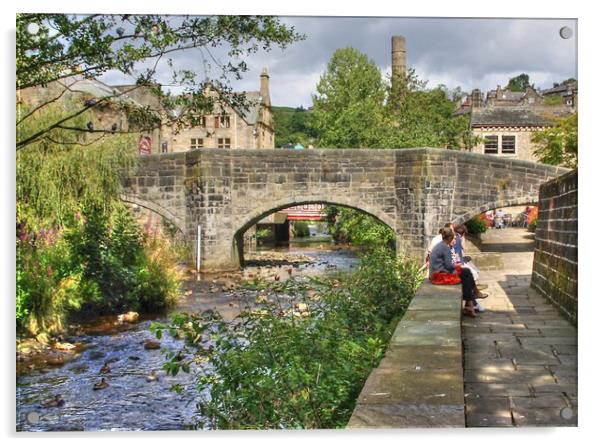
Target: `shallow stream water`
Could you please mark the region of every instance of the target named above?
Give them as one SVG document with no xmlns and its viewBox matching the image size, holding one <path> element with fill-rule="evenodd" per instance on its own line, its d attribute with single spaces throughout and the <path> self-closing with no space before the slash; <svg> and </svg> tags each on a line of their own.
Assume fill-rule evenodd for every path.
<svg viewBox="0 0 602 446">
<path fill-rule="evenodd" d="M 167 376 L 162 368 L 166 355 L 160 350 L 144 350 L 144 341 L 155 338 L 148 328 L 153 320 L 167 320 L 166 316 L 145 315 L 138 323 L 117 325 L 116 317 L 103 318 L 83 327 L 79 334 L 64 339 L 74 344 L 81 343 L 82 347 L 61 366 L 46 366 L 18 370 L 16 386 L 16 422 L 18 431 L 175 430 L 192 429 L 195 424 L 196 401 L 199 397 L 191 375 L 181 373 L 175 377 Z M 285 261 L 276 262 L 276 266 L 248 266 L 243 274 L 257 274 L 268 269 L 269 274 L 277 275 L 279 280 L 286 280 L 292 277 L 322 275 L 332 271 L 348 271 L 357 265 L 357 258 L 348 250 L 332 250 L 330 243 L 305 245 L 292 244 L 276 249 L 277 252 L 310 257 L 313 263 L 287 265 Z M 235 318 L 245 304 L 254 300 L 256 293 L 248 290 L 216 290 L 215 278 L 205 277 L 200 280 L 188 280 L 183 285 L 184 294 L 174 310 L 192 312 L 215 308 L 227 319 Z M 161 346 L 176 351 L 183 343 L 168 336 L 161 339 Z M 59 407 L 43 407 L 44 403 L 60 394 L 65 403 Z M 94 385 L 103 377 L 109 385 L 102 390 L 93 390 Z M 174 383 L 183 386 L 183 392 L 179 395 L 169 389 Z M 157 381 L 148 382 L 147 377 L 153 372 L 159 377 Z M 106 363 L 111 371 L 101 375 L 100 370 Z"/>
</svg>

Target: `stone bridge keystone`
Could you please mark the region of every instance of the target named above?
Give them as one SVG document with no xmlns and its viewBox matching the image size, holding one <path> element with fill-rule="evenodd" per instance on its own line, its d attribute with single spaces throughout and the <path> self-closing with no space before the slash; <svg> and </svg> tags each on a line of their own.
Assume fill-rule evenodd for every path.
<svg viewBox="0 0 602 446">
<path fill-rule="evenodd" d="M 122 178 L 124 200 L 144 207 L 160 214 L 181 230 L 190 246 L 191 258 L 196 255 L 197 227 L 201 225 L 201 271 L 221 271 L 237 269 L 241 264 L 242 236 L 245 230 L 267 215 L 286 207 L 309 203 L 328 203 L 351 207 L 372 215 L 392 228 L 397 236 L 397 249 L 407 251 L 418 258 L 423 258 L 428 243 L 446 221 L 463 222 L 479 213 L 493 208 L 536 203 L 540 184 L 569 171 L 563 168 L 530 162 L 451 150 L 428 148 L 406 149 L 247 150 L 217 149 L 200 149 L 184 152 L 140 157 L 136 171 Z"/>
</svg>

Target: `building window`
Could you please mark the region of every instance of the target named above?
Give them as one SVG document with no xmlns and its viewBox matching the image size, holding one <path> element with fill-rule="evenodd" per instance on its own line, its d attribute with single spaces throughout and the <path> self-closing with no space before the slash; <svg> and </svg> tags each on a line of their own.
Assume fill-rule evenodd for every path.
<svg viewBox="0 0 602 446">
<path fill-rule="evenodd" d="M 199 121 L 199 125 L 202 127 L 206 127 L 206 117 L 204 116 L 202 116 Z"/>
<path fill-rule="evenodd" d="M 190 143 L 190 149 L 194 149 L 203 148 L 203 139 L 201 138 L 191 138 Z"/>
<path fill-rule="evenodd" d="M 502 153 L 507 154 L 515 154 L 516 152 L 516 137 L 513 135 L 506 135 L 502 136 Z"/>
<path fill-rule="evenodd" d="M 165 142 L 162 142 L 161 149 L 162 153 L 168 153 L 168 145 L 167 141 L 163 141 Z"/>
<path fill-rule="evenodd" d="M 214 127 L 217 128 L 229 128 L 230 126 L 230 117 L 228 116 L 215 116 L 214 123 Z"/>
<path fill-rule="evenodd" d="M 484 138 L 484 153 L 489 154 L 497 154 L 498 152 L 498 136 L 496 135 L 486 135 Z"/>
<path fill-rule="evenodd" d="M 230 138 L 218 138 L 218 148 L 231 148 Z"/>
</svg>

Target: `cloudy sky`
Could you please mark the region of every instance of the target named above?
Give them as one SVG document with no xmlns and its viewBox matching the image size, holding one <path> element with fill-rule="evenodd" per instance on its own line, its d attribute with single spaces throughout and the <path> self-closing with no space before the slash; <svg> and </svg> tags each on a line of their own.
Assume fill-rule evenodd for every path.
<svg viewBox="0 0 602 446">
<path fill-rule="evenodd" d="M 285 50 L 275 49 L 268 53 L 259 53 L 249 57 L 247 62 L 250 69 L 241 81 L 232 82 L 235 90 L 258 90 L 261 67 L 267 67 L 270 74 L 270 91 L 273 105 L 310 106 L 312 102 L 311 96 L 321 75 L 325 70 L 329 59 L 337 48 L 350 46 L 368 55 L 380 68 L 384 76 L 391 73 L 391 35 L 402 35 L 406 37 L 406 59 L 408 67 L 413 67 L 421 79 L 428 81 L 429 88 L 443 83 L 450 89 L 460 85 L 465 92 L 477 88 L 487 90 L 506 85 L 508 79 L 522 73 L 527 73 L 536 87 L 547 88 L 554 82 L 577 76 L 577 21 L 569 19 L 486 19 L 359 17 L 281 17 L 284 23 L 294 26 L 296 30 L 306 35 L 306 40 L 295 43 Z M 206 71 L 199 51 L 175 56 L 176 63 L 196 70 L 199 75 Z M 559 29 L 565 26 L 571 28 L 574 34 L 568 39 L 561 39 Z M 121 82 L 118 76 L 110 75 L 102 79 L 109 83 Z M 226 60 L 224 51 L 217 50 L 212 55 L 221 61 Z"/>
</svg>

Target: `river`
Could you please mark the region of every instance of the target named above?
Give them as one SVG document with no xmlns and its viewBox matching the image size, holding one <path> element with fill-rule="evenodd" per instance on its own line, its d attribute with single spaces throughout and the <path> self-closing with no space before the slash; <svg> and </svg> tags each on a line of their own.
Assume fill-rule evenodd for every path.
<svg viewBox="0 0 602 446">
<path fill-rule="evenodd" d="M 181 430 L 194 428 L 196 421 L 196 402 L 199 397 L 191 375 L 181 373 L 175 377 L 167 376 L 161 368 L 166 356 L 160 349 L 148 350 L 144 348 L 144 341 L 155 338 L 148 329 L 153 320 L 167 320 L 166 316 L 143 315 L 136 324 L 118 324 L 116 317 L 106 317 L 82 326 L 77 335 L 65 337 L 65 341 L 82 346 L 62 366 L 22 367 L 18 370 L 16 386 L 16 422 L 18 431 Z M 260 250 L 257 261 L 252 262 L 239 274 L 246 278 L 261 276 L 281 280 L 353 269 L 358 263 L 352 251 L 344 249 L 333 250 L 330 243 L 314 244 L 292 242 L 286 246 Z M 206 276 L 198 280 L 192 277 L 182 283 L 184 292 L 174 311 L 192 312 L 215 308 L 227 319 L 233 319 L 245 305 L 254 302 L 256 293 L 249 290 L 231 290 L 225 285 L 236 278 L 230 275 L 225 278 L 217 276 Z M 181 347 L 181 342 L 168 336 L 161 339 L 161 347 L 175 350 Z M 60 394 L 65 403 L 59 407 L 44 407 L 43 403 L 51 399 Z M 291 256 L 303 256 L 311 259 L 311 263 L 286 261 Z M 103 377 L 109 385 L 102 390 L 93 390 L 94 385 Z M 169 389 L 175 384 L 180 384 L 184 389 L 179 395 Z M 148 382 L 147 378 L 153 371 L 158 380 Z M 100 370 L 106 363 L 109 369 L 108 373 L 100 374 Z"/>
</svg>

